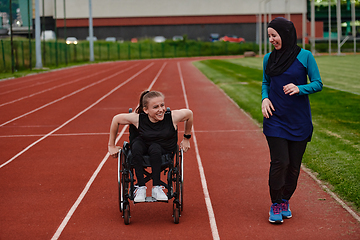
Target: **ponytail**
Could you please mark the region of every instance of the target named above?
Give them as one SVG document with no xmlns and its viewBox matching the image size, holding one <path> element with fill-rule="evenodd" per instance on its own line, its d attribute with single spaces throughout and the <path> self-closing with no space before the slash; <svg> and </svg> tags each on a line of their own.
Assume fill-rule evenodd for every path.
<svg viewBox="0 0 360 240">
<path fill-rule="evenodd" d="M 145 107 L 147 107 L 149 100 L 150 99 L 156 97 L 163 97 L 164 99 L 164 95 L 160 92 L 156 91 L 143 91 L 140 96 L 139 105 L 136 109 L 135 112 L 139 114 L 144 112 L 143 109 Z"/>
<path fill-rule="evenodd" d="M 141 93 L 138 107 L 136 108 L 135 112 L 139 114 L 144 112 L 143 109 L 144 105 L 143 107 L 143 99 L 145 94 L 149 93 L 149 91 L 145 91 Z"/>
</svg>

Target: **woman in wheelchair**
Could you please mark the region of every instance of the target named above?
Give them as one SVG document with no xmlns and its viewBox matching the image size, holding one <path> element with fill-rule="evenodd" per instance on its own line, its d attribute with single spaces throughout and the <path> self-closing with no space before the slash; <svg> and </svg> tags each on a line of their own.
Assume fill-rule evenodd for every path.
<svg viewBox="0 0 360 240">
<path fill-rule="evenodd" d="M 167 153 L 175 153 L 177 146 L 177 124 L 184 121 L 184 137 L 180 145 L 185 153 L 190 147 L 190 141 L 193 118 L 193 114 L 191 110 L 187 109 L 174 110 L 166 112 L 164 96 L 161 92 L 155 91 L 144 91 L 141 95 L 139 105 L 134 113 L 124 113 L 114 116 L 110 128 L 110 134 L 108 146 L 108 150 L 111 156 L 116 157 L 120 148 L 114 145 L 119 125 L 133 124 L 137 129 L 137 136 L 130 136 L 130 144 L 133 156 L 135 172 L 137 180 L 137 187 L 134 192 L 134 202 L 144 202 L 146 197 L 146 190 L 144 174 L 144 169 L 142 164 L 144 155 L 149 155 L 151 164 L 153 184 L 152 193 L 152 197 L 159 201 L 167 201 L 169 197 L 163 192 L 164 187 L 161 184 L 160 178 L 161 168 L 161 155 Z"/>
</svg>

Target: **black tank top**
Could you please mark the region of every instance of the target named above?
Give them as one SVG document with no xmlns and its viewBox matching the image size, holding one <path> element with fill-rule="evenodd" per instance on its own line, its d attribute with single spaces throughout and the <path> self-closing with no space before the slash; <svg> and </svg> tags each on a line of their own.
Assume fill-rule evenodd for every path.
<svg viewBox="0 0 360 240">
<path fill-rule="evenodd" d="M 138 130 L 141 137 L 147 144 L 158 143 L 162 148 L 168 152 L 173 152 L 176 150 L 177 140 L 177 131 L 174 127 L 171 114 L 171 111 L 167 111 L 164 115 L 164 119 L 155 123 L 151 122 L 147 114 L 143 113 L 140 113 L 139 116 Z"/>
</svg>

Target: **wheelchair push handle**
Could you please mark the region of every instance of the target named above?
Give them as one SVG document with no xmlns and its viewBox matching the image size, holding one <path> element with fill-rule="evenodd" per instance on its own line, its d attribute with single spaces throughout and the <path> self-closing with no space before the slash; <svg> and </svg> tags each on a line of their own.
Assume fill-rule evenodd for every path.
<svg viewBox="0 0 360 240">
<path fill-rule="evenodd" d="M 133 109 L 131 108 L 129 108 L 129 113 L 132 113 L 133 111 Z M 167 107 L 166 111 L 169 112 L 170 110 L 171 112 L 170 107 Z"/>
</svg>

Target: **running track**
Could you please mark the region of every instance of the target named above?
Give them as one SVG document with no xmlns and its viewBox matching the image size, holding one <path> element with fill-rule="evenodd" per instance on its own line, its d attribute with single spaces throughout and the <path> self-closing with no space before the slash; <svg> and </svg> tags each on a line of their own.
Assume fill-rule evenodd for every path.
<svg viewBox="0 0 360 240">
<path fill-rule="evenodd" d="M 0 240 L 33 239 L 279 239 L 283 238 L 298 239 L 360 239 L 360 223 L 346 211 L 305 172 L 301 173 L 298 188 L 291 202 L 293 218 L 285 221 L 281 226 L 268 224 L 269 199 L 267 181 L 269 158 L 267 144 L 259 127 L 220 90 L 202 75 L 191 63 L 194 59 L 168 59 L 105 63 L 69 68 L 0 82 Z M 115 114 L 128 111 L 129 107 L 136 108 L 140 92 L 149 88 L 161 91 L 166 95 L 166 105 L 174 109 L 190 107 L 194 113 L 194 127 L 191 150 L 184 155 L 184 209 L 178 225 L 173 224 L 171 203 L 131 204 L 131 225 L 125 226 L 118 209 L 117 176 L 117 161 L 107 155 L 108 132 L 111 120 Z M 119 134 L 119 145 L 128 138 L 127 129 Z M 183 126 L 179 125 L 179 134 L 182 135 Z"/>
</svg>

